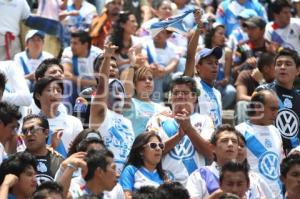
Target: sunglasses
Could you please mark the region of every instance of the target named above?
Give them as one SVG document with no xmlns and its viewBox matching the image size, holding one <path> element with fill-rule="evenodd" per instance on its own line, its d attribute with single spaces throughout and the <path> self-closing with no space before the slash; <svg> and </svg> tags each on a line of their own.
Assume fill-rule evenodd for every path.
<svg viewBox="0 0 300 199">
<path fill-rule="evenodd" d="M 30 133 L 33 135 L 35 134 L 40 130 L 44 130 L 45 128 L 37 126 L 33 126 L 33 127 L 25 129 L 22 129 L 22 134 L 26 136 Z"/>
<path fill-rule="evenodd" d="M 157 147 L 162 150 L 164 150 L 165 146 L 164 143 L 158 142 L 150 142 L 146 144 L 146 145 L 150 147 L 150 149 L 154 149 L 153 150 L 157 149 Z"/>
</svg>

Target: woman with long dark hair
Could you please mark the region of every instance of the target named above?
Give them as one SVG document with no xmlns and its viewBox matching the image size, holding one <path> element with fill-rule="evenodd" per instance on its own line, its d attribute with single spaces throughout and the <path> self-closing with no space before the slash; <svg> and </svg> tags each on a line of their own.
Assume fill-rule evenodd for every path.
<svg viewBox="0 0 300 199">
<path fill-rule="evenodd" d="M 120 177 L 120 183 L 123 188 L 126 199 L 131 198 L 133 191 L 143 186 L 147 185 L 157 187 L 164 182 L 167 178 L 162 168 L 161 160 L 164 148 L 164 144 L 159 136 L 155 132 L 151 131 L 152 132 L 145 132 L 137 136 L 133 144 L 125 167 Z"/>
<path fill-rule="evenodd" d="M 130 61 L 128 55 L 128 50 L 134 45 L 138 43 L 138 37 L 134 36 L 137 30 L 138 25 L 135 16 L 131 13 L 127 11 L 126 11 L 119 13 L 119 17 L 118 19 L 114 24 L 113 28 L 111 29 L 113 30 L 108 40 L 110 42 L 114 45 L 118 46 L 118 50 L 117 48 L 116 53 L 117 62 L 119 67 L 119 71 L 121 72 L 126 68 L 130 66 Z"/>
</svg>

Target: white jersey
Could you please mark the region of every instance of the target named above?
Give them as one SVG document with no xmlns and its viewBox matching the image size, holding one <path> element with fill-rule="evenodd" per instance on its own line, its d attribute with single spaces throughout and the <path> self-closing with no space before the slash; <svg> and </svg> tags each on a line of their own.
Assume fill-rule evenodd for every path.
<svg viewBox="0 0 300 199">
<path fill-rule="evenodd" d="M 277 24 L 274 22 L 270 22 L 266 25 L 265 34 L 265 39 L 269 41 L 272 41 L 277 43 L 283 47 L 287 47 L 297 51 L 299 55 L 300 53 L 300 19 L 295 18 L 291 18 L 289 25 L 283 28 L 279 28 Z"/>
<path fill-rule="evenodd" d="M 69 193 L 71 193 L 72 197 L 73 198 L 75 199 L 84 194 L 84 188 L 86 183 L 84 179 L 83 179 L 81 175 L 74 177 L 71 179 L 71 183 L 69 189 Z M 124 193 L 122 188 L 120 184 L 118 182 L 111 191 L 104 191 L 103 194 L 103 199 L 125 199 Z"/>
<path fill-rule="evenodd" d="M 73 116 L 65 114 L 58 112 L 57 116 L 53 118 L 47 118 L 47 119 L 49 123 L 49 135 L 48 144 L 50 144 L 50 141 L 52 134 L 58 130 L 62 130 L 62 134 L 61 141 L 62 141 L 56 149 L 65 159 L 66 159 L 69 148 L 70 143 L 74 140 L 77 135 L 83 130 L 83 127 L 81 121 L 77 118 Z"/>
<path fill-rule="evenodd" d="M 117 170 L 120 174 L 123 169 L 123 168 L 128 156 L 135 137 L 131 121 L 126 118 L 122 115 L 108 109 L 107 108 L 105 118 L 103 122 L 98 129 L 104 141 L 105 146 L 111 151 L 113 152 L 114 156 L 114 160 L 116 164 Z"/>
<path fill-rule="evenodd" d="M 198 88 L 200 91 L 200 95 L 198 98 L 197 112 L 201 114 L 208 115 L 213 119 L 214 123 L 214 124 L 217 128 L 221 123 L 222 125 L 222 106 L 221 93 L 215 88 L 210 86 L 203 81 L 198 77 L 194 77 L 197 83 Z"/>
<path fill-rule="evenodd" d="M 244 122 L 235 127 L 240 132 L 244 135 L 247 145 L 247 159 L 249 163 L 251 170 L 260 174 L 266 181 L 269 185 L 276 197 L 280 197 L 281 192 L 280 179 L 280 163 L 283 157 L 282 141 L 280 133 L 277 128 L 273 125 L 264 126 L 251 124 L 250 122 Z"/>
<path fill-rule="evenodd" d="M 35 72 L 35 71 L 42 61 L 49 58 L 53 58 L 54 56 L 48 52 L 42 51 L 40 55 L 37 59 L 33 59 L 28 56 L 28 52 L 26 50 L 15 55 L 14 60 L 17 66 L 15 67 L 19 67 L 23 72 L 23 76 L 24 75 L 28 74 L 27 71 L 30 73 Z"/>
<path fill-rule="evenodd" d="M 188 176 L 195 170 L 201 166 L 205 166 L 205 159 L 203 155 L 198 153 L 187 135 L 185 135 L 177 145 L 167 154 L 163 157 L 162 162 L 162 168 L 166 171 L 168 176 L 170 180 L 178 181 L 184 185 L 185 185 Z M 156 131 L 163 141 L 165 141 L 169 139 L 177 133 L 179 127 L 177 123 L 174 119 L 167 116 L 163 113 L 160 113 L 153 116 L 149 121 L 147 125 L 147 129 Z M 195 113 L 190 116 L 191 124 L 195 127 L 197 131 L 204 139 L 209 140 L 214 130 L 214 126 L 211 118 L 205 115 L 200 115 L 199 113 Z"/>
<path fill-rule="evenodd" d="M 76 76 L 78 76 L 84 79 L 94 79 L 94 76 L 93 63 L 97 56 L 102 53 L 102 50 L 100 48 L 93 46 L 91 46 L 90 51 L 88 57 L 74 57 L 70 46 L 64 49 L 61 60 L 62 64 L 68 63 L 72 65 L 73 69 L 73 74 Z"/>
<path fill-rule="evenodd" d="M 201 174 L 199 170 L 194 171 L 188 178 L 186 186 L 186 188 L 189 192 L 191 198 L 196 199 L 201 199 L 206 198 L 212 193 L 219 188 L 219 184 L 220 169 L 216 162 L 214 162 L 209 166 L 204 167 L 209 171 L 210 175 L 205 175 L 207 176 L 207 180 L 204 179 Z M 254 172 L 249 172 L 250 184 L 249 190 L 246 193 L 246 198 L 248 199 L 269 198 L 267 199 L 275 198 L 272 192 L 267 184 L 259 175 Z M 208 192 L 213 191 L 210 193 Z"/>
</svg>

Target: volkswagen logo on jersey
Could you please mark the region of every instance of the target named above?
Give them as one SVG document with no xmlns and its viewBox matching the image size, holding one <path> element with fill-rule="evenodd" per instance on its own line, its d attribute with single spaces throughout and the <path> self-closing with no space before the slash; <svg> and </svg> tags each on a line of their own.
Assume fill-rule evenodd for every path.
<svg viewBox="0 0 300 199">
<path fill-rule="evenodd" d="M 174 159 L 181 160 L 193 158 L 194 153 L 195 155 L 195 151 L 194 147 L 191 142 L 187 136 L 184 136 L 180 142 L 180 143 L 175 146 L 170 152 L 170 156 L 174 158 Z"/>
<path fill-rule="evenodd" d="M 276 120 L 276 126 L 279 130 L 281 134 L 284 138 L 289 139 L 298 135 L 299 127 L 299 119 L 295 112 L 293 110 L 287 109 L 282 109 L 278 114 Z"/>
<path fill-rule="evenodd" d="M 277 180 L 279 176 L 279 159 L 277 154 L 273 152 L 269 151 L 267 151 L 259 158 L 258 162 L 258 166 L 260 173 L 268 179 L 271 180 Z"/>
</svg>

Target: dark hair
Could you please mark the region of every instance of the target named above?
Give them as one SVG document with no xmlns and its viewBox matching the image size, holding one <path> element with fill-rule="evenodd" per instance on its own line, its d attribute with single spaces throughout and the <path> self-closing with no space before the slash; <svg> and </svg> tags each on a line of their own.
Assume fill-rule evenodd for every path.
<svg viewBox="0 0 300 199">
<path fill-rule="evenodd" d="M 275 54 L 270 52 L 262 52 L 259 56 L 257 62 L 257 67 L 261 73 L 263 69 L 264 68 L 272 65 L 273 67 L 274 65 L 274 60 Z"/>
<path fill-rule="evenodd" d="M 170 90 L 172 91 L 175 85 L 180 85 L 185 84 L 189 86 L 192 92 L 196 94 L 196 96 L 199 96 L 200 95 L 200 91 L 197 87 L 197 83 L 196 82 L 192 77 L 186 76 L 181 76 L 177 77 L 172 80 Z"/>
<path fill-rule="evenodd" d="M 37 80 L 44 77 L 47 70 L 54 65 L 56 65 L 63 71 L 64 71 L 63 66 L 61 64 L 59 59 L 55 58 L 50 58 L 43 60 L 40 64 L 35 71 L 35 79 Z"/>
<path fill-rule="evenodd" d="M 222 132 L 227 131 L 234 133 L 237 137 L 238 139 L 238 135 L 239 131 L 235 129 L 232 125 L 228 124 L 223 124 L 219 126 L 212 135 L 211 140 L 211 144 L 216 145 L 217 142 L 219 138 L 219 136 Z"/>
<path fill-rule="evenodd" d="M 300 154 L 292 154 L 290 155 L 289 155 L 285 158 L 282 160 L 280 167 L 280 172 L 282 177 L 286 177 L 287 174 L 292 167 L 296 165 L 300 165 Z"/>
<path fill-rule="evenodd" d="M 113 26 L 112 31 L 110 38 L 111 43 L 119 47 L 118 48 L 116 51 L 116 53 L 120 53 L 124 47 L 123 42 L 123 38 L 124 28 L 121 26 L 124 24 L 129 20 L 129 16 L 134 14 L 128 11 L 124 11 L 120 13 L 118 18 L 116 22 L 115 22 Z"/>
<path fill-rule="evenodd" d="M 275 92 L 275 91 L 268 89 L 264 89 L 262 90 L 257 91 L 259 92 L 255 92 L 251 98 L 249 105 L 248 103 L 248 108 L 247 112 L 248 116 L 254 116 L 256 114 L 256 110 L 258 107 L 257 105 L 261 104 L 265 105 L 266 103 L 266 96 L 269 92 L 269 94 L 277 95 Z"/>
<path fill-rule="evenodd" d="M 157 137 L 160 142 L 162 142 L 161 138 L 153 131 L 149 131 L 151 132 L 145 132 L 141 134 L 138 135 L 135 139 L 131 148 L 130 152 L 128 156 L 128 159 L 125 165 L 132 165 L 138 168 L 144 166 L 144 161 L 142 156 L 141 153 L 144 149 L 145 144 L 147 144 L 152 137 Z M 166 177 L 166 176 L 162 168 L 162 164 L 161 161 L 157 164 L 156 168 L 159 175 L 163 181 Z"/>
<path fill-rule="evenodd" d="M 4 92 L 2 91 L 4 91 L 7 80 L 6 75 L 4 73 L 0 72 L 0 91 Z"/>
<path fill-rule="evenodd" d="M 162 6 L 164 2 L 167 2 L 171 4 L 172 2 L 169 0 L 158 0 L 156 1 L 152 1 L 152 7 L 156 10 L 157 10 Z"/>
<path fill-rule="evenodd" d="M 85 138 L 91 133 L 97 133 L 101 139 L 101 136 L 99 132 L 93 129 L 88 128 L 81 131 L 74 139 L 70 145 L 69 149 L 68 156 L 70 156 L 75 153 L 78 152 L 82 151 L 86 151 L 89 144 L 94 143 L 98 143 L 103 145 L 103 148 L 105 148 L 104 143 L 102 139 L 100 141 L 92 140 L 90 141 Z"/>
<path fill-rule="evenodd" d="M 285 0 L 277 0 L 272 3 L 271 4 L 270 8 L 274 14 L 280 14 L 280 13 L 282 10 L 283 9 L 287 7 L 291 8 L 291 3 L 290 5 L 289 1 Z"/>
<path fill-rule="evenodd" d="M 4 123 L 5 126 L 10 123 L 14 121 L 12 120 L 17 120 L 21 119 L 22 116 L 18 109 L 18 107 L 12 104 L 10 104 L 6 102 L 0 102 L 0 122 Z"/>
<path fill-rule="evenodd" d="M 250 182 L 249 173 L 249 165 L 247 164 L 241 163 L 234 161 L 229 161 L 223 165 L 220 174 L 220 178 L 219 180 L 221 185 L 224 179 L 224 176 L 225 172 L 242 172 L 246 175 L 245 176 L 248 184 Z"/>
<path fill-rule="evenodd" d="M 104 59 L 104 58 L 103 54 L 99 54 L 95 59 L 93 63 L 93 67 L 94 73 L 98 73 L 99 72 L 99 68 L 100 68 Z M 117 62 L 117 59 L 113 56 L 111 56 L 111 60 L 112 60 L 116 62 Z"/>
<path fill-rule="evenodd" d="M 156 199 L 156 195 L 157 189 L 155 187 L 151 186 L 142 186 L 142 187 L 134 191 L 132 195 L 132 199 Z"/>
<path fill-rule="evenodd" d="M 106 149 L 96 150 L 93 149 L 88 151 L 86 157 L 85 156 L 85 161 L 87 164 L 88 171 L 86 176 L 84 177 L 85 181 L 88 181 L 92 179 L 94 175 L 95 170 L 99 167 L 104 171 L 106 171 L 107 166 L 109 163 L 107 159 L 108 158 L 114 158 L 114 156 L 112 152 Z"/>
<path fill-rule="evenodd" d="M 38 108 L 42 108 L 41 107 L 40 101 L 37 98 L 37 94 L 41 95 L 44 90 L 47 86 L 53 82 L 56 82 L 59 86 L 61 89 L 63 94 L 64 86 L 62 81 L 54 77 L 43 77 L 36 82 L 33 95 L 34 101 Z"/>
<path fill-rule="evenodd" d="M 205 35 L 204 40 L 204 44 L 206 48 L 213 48 L 212 43 L 212 39 L 214 36 L 214 35 L 218 29 L 218 28 L 222 27 L 221 28 L 225 29 L 224 25 L 220 24 L 221 25 L 217 25 L 216 27 L 210 29 Z M 224 46 L 219 46 L 222 47 Z"/>
<path fill-rule="evenodd" d="M 23 118 L 23 124 L 29 120 L 34 119 L 38 119 L 40 122 L 40 126 L 44 128 L 45 129 L 49 129 L 49 124 L 48 120 L 44 117 L 40 115 L 35 114 L 31 114 L 26 116 Z"/>
<path fill-rule="evenodd" d="M 157 193 L 157 199 L 189 199 L 190 197 L 190 196 L 187 190 L 181 183 L 177 182 L 166 182 L 162 184 L 158 187 Z"/>
<path fill-rule="evenodd" d="M 8 157 L 8 159 L 4 160 L 1 165 L 0 168 L 0 184 L 2 184 L 4 179 L 7 174 L 13 174 L 19 177 L 21 173 L 23 173 L 28 167 L 32 166 L 35 171 L 36 169 L 36 165 L 37 165 L 35 157 L 31 154 L 27 152 L 18 152 Z"/>
<path fill-rule="evenodd" d="M 71 38 L 79 38 L 79 41 L 82 43 L 80 44 L 88 43 L 88 49 L 90 49 L 92 44 L 92 39 L 89 34 L 89 33 L 83 30 L 78 30 L 80 31 L 72 32 L 71 34 Z"/>
<path fill-rule="evenodd" d="M 47 181 L 38 186 L 32 197 L 32 199 L 47 199 L 49 198 L 51 194 L 59 194 L 63 199 L 63 187 L 56 182 L 51 181 Z"/>
<path fill-rule="evenodd" d="M 282 56 L 289 56 L 293 59 L 295 63 L 297 68 L 300 67 L 300 59 L 298 55 L 297 51 L 293 50 L 289 48 L 282 48 L 284 49 L 280 50 L 279 51 L 276 55 L 274 59 L 275 66 L 276 66 L 276 62 L 279 57 Z"/>
</svg>

